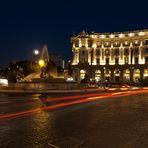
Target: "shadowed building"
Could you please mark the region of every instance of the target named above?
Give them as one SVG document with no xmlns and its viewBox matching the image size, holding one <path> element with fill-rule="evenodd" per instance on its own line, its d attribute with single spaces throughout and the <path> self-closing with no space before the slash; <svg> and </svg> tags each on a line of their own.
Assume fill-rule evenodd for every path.
<svg viewBox="0 0 148 148">
<path fill-rule="evenodd" d="M 129 81 L 137 82 L 139 78 L 141 78 L 148 77 L 148 30 L 143 30 L 139 31 L 127 32 L 117 33 L 104 33 L 106 34 L 94 33 L 88 34 L 88 33 L 84 31 L 76 36 L 71 37 L 73 56 L 72 66 L 74 70 L 74 77 L 79 81 L 84 78 L 86 74 L 91 78 L 97 80 L 97 81 L 102 80 L 110 82 L 131 82 Z"/>
</svg>

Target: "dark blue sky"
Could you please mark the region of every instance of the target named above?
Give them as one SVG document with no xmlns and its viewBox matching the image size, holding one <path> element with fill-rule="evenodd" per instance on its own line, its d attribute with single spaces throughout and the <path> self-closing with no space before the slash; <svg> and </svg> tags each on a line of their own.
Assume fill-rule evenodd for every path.
<svg viewBox="0 0 148 148">
<path fill-rule="evenodd" d="M 0 2 L 0 67 L 6 63 L 13 60 L 22 60 L 30 58 L 32 53 L 32 49 L 37 48 L 41 48 L 44 44 L 48 44 L 49 52 L 50 53 L 62 54 L 66 59 L 70 59 L 72 54 L 71 51 L 70 37 L 73 35 L 73 32 L 78 33 L 83 30 L 85 30 L 89 32 L 93 31 L 98 32 L 118 32 L 135 30 L 144 29 L 148 28 L 148 4 L 147 0 L 125 0 L 119 1 L 112 0 L 108 1 L 104 0 L 88 0 L 53 0 L 7 0 Z"/>
</svg>

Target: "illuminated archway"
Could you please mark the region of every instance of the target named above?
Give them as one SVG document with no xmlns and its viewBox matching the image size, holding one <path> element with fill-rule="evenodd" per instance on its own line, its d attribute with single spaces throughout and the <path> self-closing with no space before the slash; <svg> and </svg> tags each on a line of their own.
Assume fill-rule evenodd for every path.
<svg viewBox="0 0 148 148">
<path fill-rule="evenodd" d="M 138 82 L 138 81 L 140 78 L 140 70 L 139 69 L 135 69 L 133 72 L 133 80 L 134 82 Z"/>
<path fill-rule="evenodd" d="M 118 69 L 117 68 L 114 72 L 114 80 L 115 82 L 119 82 L 120 80 L 120 70 Z"/>
<path fill-rule="evenodd" d="M 84 69 L 80 70 L 80 79 L 84 79 L 86 74 L 86 70 L 82 70 Z"/>
<path fill-rule="evenodd" d="M 130 70 L 128 69 L 127 68 L 124 72 L 124 80 L 125 82 L 129 82 L 130 80 Z"/>
<path fill-rule="evenodd" d="M 104 74 L 105 78 L 105 81 L 108 82 L 111 80 L 111 71 L 108 69 L 107 68 L 104 72 L 105 76 Z"/>
<path fill-rule="evenodd" d="M 101 80 L 101 71 L 100 70 L 96 70 L 95 73 L 95 79 L 97 82 Z"/>
<path fill-rule="evenodd" d="M 144 72 L 143 77 L 144 75 L 144 78 L 148 77 L 148 69 L 145 69 Z"/>
</svg>

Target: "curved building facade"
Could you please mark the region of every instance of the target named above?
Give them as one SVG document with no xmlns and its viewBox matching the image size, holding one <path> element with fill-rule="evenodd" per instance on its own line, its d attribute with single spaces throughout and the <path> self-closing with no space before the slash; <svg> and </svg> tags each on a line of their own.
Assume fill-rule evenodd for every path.
<svg viewBox="0 0 148 148">
<path fill-rule="evenodd" d="M 72 64 L 74 71 L 74 77 L 79 81 L 84 78 L 86 74 L 92 79 L 94 79 L 98 81 L 102 80 L 110 82 L 138 82 L 139 78 L 141 78 L 148 77 L 148 30 L 142 30 L 140 31 L 127 32 L 117 33 L 104 33 L 106 34 L 94 33 L 88 34 L 88 33 L 84 31 L 77 35 L 72 37 L 71 39 L 73 56 Z"/>
</svg>

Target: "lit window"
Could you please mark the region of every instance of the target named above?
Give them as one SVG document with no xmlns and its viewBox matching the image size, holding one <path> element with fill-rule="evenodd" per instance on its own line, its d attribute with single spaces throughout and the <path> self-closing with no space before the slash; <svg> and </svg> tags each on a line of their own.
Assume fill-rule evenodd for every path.
<svg viewBox="0 0 148 148">
<path fill-rule="evenodd" d="M 105 34 L 104 36 L 103 34 L 99 37 L 104 38 L 105 38 Z"/>
<path fill-rule="evenodd" d="M 130 70 L 128 69 L 127 68 L 124 72 L 124 77 L 125 81 L 129 81 L 130 79 Z"/>
<path fill-rule="evenodd" d="M 119 35 L 120 39 L 121 38 L 125 36 L 122 34 Z"/>
<path fill-rule="evenodd" d="M 95 79 L 97 82 L 101 80 L 101 71 L 100 70 L 96 70 L 95 73 Z"/>
<path fill-rule="evenodd" d="M 130 33 L 129 36 L 131 37 L 135 34 L 132 33 Z"/>
<path fill-rule="evenodd" d="M 117 47 L 121 46 L 120 45 L 120 42 L 116 41 L 115 43 L 114 41 L 114 46 Z"/>
<path fill-rule="evenodd" d="M 83 79 L 85 78 L 86 71 L 84 70 L 80 70 L 80 78 Z"/>
<path fill-rule="evenodd" d="M 145 69 L 144 72 L 144 77 L 148 77 L 148 69 Z"/>
<path fill-rule="evenodd" d="M 112 34 L 111 33 L 110 38 L 113 38 L 115 36 Z"/>
<path fill-rule="evenodd" d="M 142 36 L 146 33 L 143 32 L 139 32 L 139 36 Z"/>
<path fill-rule="evenodd" d="M 134 82 L 138 82 L 138 81 L 140 77 L 140 70 L 139 69 L 135 69 L 133 72 L 133 78 Z"/>
<path fill-rule="evenodd" d="M 125 57 L 125 64 L 128 64 L 129 58 L 127 57 Z"/>
<path fill-rule="evenodd" d="M 108 56 L 110 55 L 109 49 L 106 49 L 105 51 L 105 55 Z"/>
</svg>

